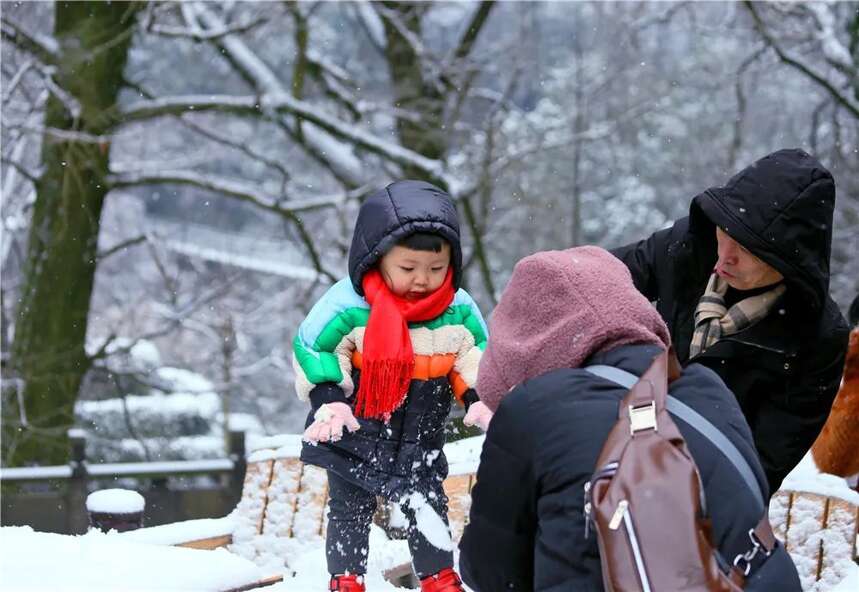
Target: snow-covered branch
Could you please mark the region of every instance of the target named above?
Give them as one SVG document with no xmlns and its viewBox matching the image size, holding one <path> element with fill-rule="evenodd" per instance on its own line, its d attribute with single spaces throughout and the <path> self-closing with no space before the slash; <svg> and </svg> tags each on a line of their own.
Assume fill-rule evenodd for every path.
<svg viewBox="0 0 859 592">
<path fill-rule="evenodd" d="M 266 22 L 267 18 L 257 17 L 248 22 L 225 26 L 219 29 L 203 30 L 197 27 L 190 26 L 184 27 L 153 24 L 147 29 L 151 32 L 162 36 L 176 38 L 185 38 L 200 42 L 205 41 L 212 41 L 228 35 L 239 33 L 244 33 Z"/>
<path fill-rule="evenodd" d="M 34 71 L 38 72 L 41 76 L 47 89 L 60 101 L 71 116 L 76 119 L 80 117 L 82 110 L 79 100 L 56 82 L 53 77 L 57 67 L 50 65 L 38 64 L 34 64 Z"/>
<path fill-rule="evenodd" d="M 110 136 L 90 134 L 86 132 L 60 129 L 60 128 L 25 125 L 18 126 L 10 124 L 9 129 L 19 129 L 25 132 L 30 133 L 42 134 L 49 140 L 63 142 L 67 142 L 87 144 L 95 144 L 103 146 L 110 144 L 111 140 Z"/>
<path fill-rule="evenodd" d="M 0 32 L 2 32 L 2 38 L 9 41 L 20 49 L 29 53 L 47 65 L 52 65 L 57 63 L 60 49 L 56 40 L 51 37 L 46 36 L 36 33 L 28 33 L 19 25 L 5 16 L 0 21 Z"/>
<path fill-rule="evenodd" d="M 14 91 L 25 75 L 34 65 L 33 61 L 28 60 L 21 66 L 5 87 L 2 99 L 2 104 L 6 105 L 11 98 Z"/>
<path fill-rule="evenodd" d="M 367 0 L 359 0 L 352 4 L 356 13 L 356 18 L 371 44 L 380 54 L 384 54 L 387 43 L 384 29 L 384 25 L 376 12 L 372 9 L 372 3 Z"/>
<path fill-rule="evenodd" d="M 781 61 L 801 72 L 828 92 L 835 100 L 855 117 L 859 118 L 859 103 L 850 92 L 840 89 L 822 73 L 817 71 L 809 64 L 805 62 L 799 57 L 792 54 L 782 45 L 774 34 L 769 29 L 761 16 L 759 7 L 753 2 L 748 0 L 744 3 L 753 19 L 755 27 L 767 45 L 773 49 Z"/>
<path fill-rule="evenodd" d="M 204 111 L 230 112 L 248 116 L 257 116 L 261 114 L 288 113 L 314 124 L 331 135 L 382 157 L 399 165 L 417 168 L 433 179 L 442 179 L 444 174 L 443 166 L 440 161 L 427 158 L 392 142 L 384 140 L 365 130 L 328 114 L 304 101 L 297 100 L 288 93 L 277 92 L 259 96 L 205 95 L 177 96 L 159 99 L 139 101 L 129 105 L 123 112 L 119 120 L 127 122 L 167 115 L 179 115 L 187 112 Z"/>
<path fill-rule="evenodd" d="M 432 57 L 426 48 L 422 40 L 414 33 L 413 33 L 403 21 L 400 12 L 393 8 L 388 7 L 378 1 L 371 4 L 382 20 L 390 24 L 397 32 L 411 47 L 416 56 L 423 60 L 431 60 Z M 405 10 L 418 10 L 420 6 L 413 4 Z"/>
<path fill-rule="evenodd" d="M 309 155 L 331 171 L 334 176 L 348 187 L 357 187 L 365 184 L 364 165 L 353 153 L 351 146 L 345 145 L 319 129 L 309 125 L 302 128 L 300 136 L 301 143 Z M 236 35 L 229 35 L 213 41 L 226 56 L 243 77 L 250 82 L 259 94 L 275 92 L 287 95 L 287 88 L 279 80 L 271 68 Z M 223 27 L 224 23 L 219 16 L 209 9 L 207 5 L 187 3 L 187 18 L 196 18 L 198 25 L 213 28 Z M 298 137 L 295 126 L 281 118 L 281 123 L 294 137 Z"/>
<path fill-rule="evenodd" d="M 857 66 L 854 62 L 850 52 L 837 37 L 835 27 L 835 16 L 832 11 L 832 6 L 825 3 L 811 2 L 803 5 L 815 18 L 818 28 L 817 37 L 821 45 L 822 50 L 827 62 L 849 76 L 853 77 L 857 76 Z"/>
</svg>

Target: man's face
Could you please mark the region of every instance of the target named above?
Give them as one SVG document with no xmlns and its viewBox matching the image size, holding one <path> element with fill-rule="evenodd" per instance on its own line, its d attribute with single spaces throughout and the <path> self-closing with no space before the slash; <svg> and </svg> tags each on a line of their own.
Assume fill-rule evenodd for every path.
<svg viewBox="0 0 859 592">
<path fill-rule="evenodd" d="M 782 274 L 744 248 L 721 229 L 717 227 L 716 232 L 718 259 L 715 266 L 716 273 L 726 281 L 732 288 L 740 290 L 749 290 L 774 284 L 783 279 Z"/>
<path fill-rule="evenodd" d="M 438 289 L 444 281 L 450 262 L 450 248 L 449 244 L 444 244 L 441 251 L 437 253 L 430 251 L 420 251 L 397 245 L 383 256 L 379 265 L 380 272 L 389 289 L 395 294 L 410 300 L 416 300 Z"/>
</svg>

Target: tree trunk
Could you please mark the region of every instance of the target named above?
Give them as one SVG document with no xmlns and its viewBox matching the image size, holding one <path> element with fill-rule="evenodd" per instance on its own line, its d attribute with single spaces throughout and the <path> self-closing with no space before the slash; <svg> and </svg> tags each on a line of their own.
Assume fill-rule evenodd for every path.
<svg viewBox="0 0 859 592">
<path fill-rule="evenodd" d="M 427 4 L 408 2 L 384 2 L 385 7 L 392 13 L 392 17 L 383 19 L 386 37 L 386 56 L 394 93 L 393 104 L 396 108 L 419 115 L 418 121 L 405 117 L 397 117 L 397 131 L 402 145 L 431 159 L 439 159 L 445 156 L 447 145 L 443 123 L 444 100 L 438 85 L 428 84 L 424 77 L 422 58 L 406 37 L 406 30 L 418 40 L 422 40 L 421 17 L 431 7 Z M 424 178 L 423 171 L 404 169 L 405 178 Z M 398 20 L 403 30 L 397 27 L 392 18 Z"/>
<path fill-rule="evenodd" d="M 60 141 L 48 134 L 43 137 L 41 160 L 44 171 L 36 186 L 37 195 L 30 227 L 22 287 L 16 315 L 10 367 L 19 387 L 4 396 L 3 421 L 3 464 L 8 465 L 65 463 L 68 458 L 67 429 L 73 424 L 73 408 L 83 376 L 90 366 L 84 349 L 88 315 L 96 265 L 96 254 L 100 217 L 107 188 L 104 180 L 108 172 L 108 143 Z M 55 36 L 61 47 L 54 81 L 73 99 L 60 100 L 54 93 L 46 105 L 45 127 L 101 135 L 107 133 L 108 111 L 114 106 L 121 86 L 137 5 L 119 2 L 57 2 L 55 6 Z"/>
</svg>

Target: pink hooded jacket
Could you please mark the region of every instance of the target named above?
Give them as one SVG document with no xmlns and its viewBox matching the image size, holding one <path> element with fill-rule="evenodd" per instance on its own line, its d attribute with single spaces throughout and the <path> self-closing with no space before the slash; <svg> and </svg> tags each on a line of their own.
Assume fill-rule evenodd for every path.
<svg viewBox="0 0 859 592">
<path fill-rule="evenodd" d="M 480 364 L 476 389 L 481 400 L 494 412 L 510 389 L 525 380 L 559 368 L 579 367 L 592 355 L 624 345 L 637 343 L 670 346 L 670 334 L 660 315 L 634 285 L 627 267 L 607 251 L 598 247 L 586 246 L 560 251 L 539 252 L 519 261 L 490 319 L 488 344 Z"/>
</svg>

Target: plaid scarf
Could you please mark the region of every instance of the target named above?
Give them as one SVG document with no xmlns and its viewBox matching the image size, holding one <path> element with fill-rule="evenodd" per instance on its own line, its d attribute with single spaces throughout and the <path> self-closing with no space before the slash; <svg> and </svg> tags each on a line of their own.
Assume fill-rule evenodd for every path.
<svg viewBox="0 0 859 592">
<path fill-rule="evenodd" d="M 696 308 L 694 317 L 695 328 L 690 346 L 689 357 L 691 358 L 706 350 L 721 338 L 746 329 L 765 317 L 786 290 L 786 286 L 782 283 L 770 290 L 745 299 L 727 309 L 724 298 L 729 286 L 725 280 L 713 273 L 710 278 L 704 293 Z"/>
</svg>

